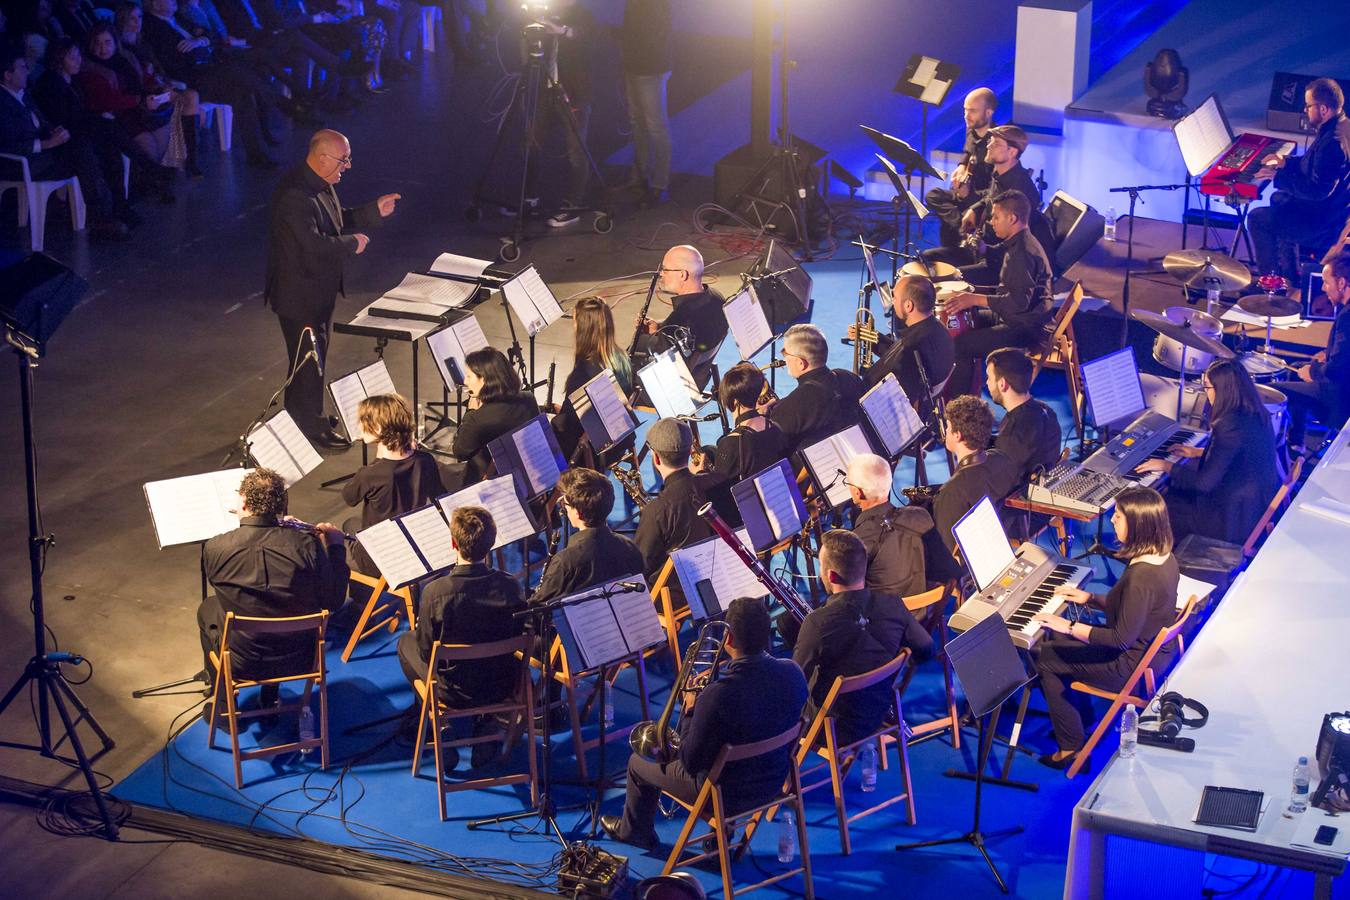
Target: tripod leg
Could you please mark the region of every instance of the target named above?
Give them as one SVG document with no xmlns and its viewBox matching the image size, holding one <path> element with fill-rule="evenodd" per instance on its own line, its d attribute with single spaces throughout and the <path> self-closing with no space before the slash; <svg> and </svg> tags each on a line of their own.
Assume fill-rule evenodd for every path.
<svg viewBox="0 0 1350 900">
<path fill-rule="evenodd" d="M 24 671 L 12 686 L 0 702 L 0 714 L 1 716 L 24 687 L 35 677 L 34 668 L 34 661 L 30 660 Z"/>
<path fill-rule="evenodd" d="M 59 691 L 53 689 L 50 696 L 64 724 L 66 732 L 99 813 L 100 819 L 104 823 L 107 839 L 116 841 L 118 829 L 107 806 L 108 805 L 77 733 L 75 724 L 72 720 Z M 63 679 L 59 672 L 53 672 L 48 676 L 64 683 Z M 105 741 L 105 746 L 109 746 L 106 735 L 96 728 Z"/>
</svg>

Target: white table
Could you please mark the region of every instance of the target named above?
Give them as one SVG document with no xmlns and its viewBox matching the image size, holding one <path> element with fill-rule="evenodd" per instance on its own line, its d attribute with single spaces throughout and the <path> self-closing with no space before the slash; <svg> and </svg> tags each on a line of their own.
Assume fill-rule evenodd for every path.
<svg viewBox="0 0 1350 900">
<path fill-rule="evenodd" d="M 1093 898 L 1106 896 L 1111 857 L 1109 835 L 1121 835 L 1162 844 L 1317 872 L 1320 896 L 1329 896 L 1331 878 L 1342 871 L 1350 843 L 1350 815 L 1333 819 L 1315 808 L 1298 817 L 1284 818 L 1297 757 L 1310 757 L 1316 790 L 1315 746 L 1324 713 L 1350 707 L 1350 527 L 1308 510 L 1308 505 L 1327 497 L 1350 503 L 1350 431 L 1347 427 L 1336 438 L 1261 550 L 1230 590 L 1163 687 L 1204 703 L 1211 712 L 1205 728 L 1183 732 L 1197 743 L 1192 754 L 1140 745 L 1134 761 L 1113 757 L 1074 809 L 1064 897 Z M 1263 790 L 1268 804 L 1255 833 L 1195 825 L 1194 818 L 1204 785 Z M 1340 829 L 1332 853 L 1290 845 L 1311 841 L 1311 833 L 1322 820 Z M 1137 847 L 1128 851 L 1136 866 L 1140 858 Z"/>
</svg>

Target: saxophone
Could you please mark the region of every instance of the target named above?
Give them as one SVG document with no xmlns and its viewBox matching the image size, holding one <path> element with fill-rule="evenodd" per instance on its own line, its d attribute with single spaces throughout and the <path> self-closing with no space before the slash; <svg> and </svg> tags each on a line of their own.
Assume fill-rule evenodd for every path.
<svg viewBox="0 0 1350 900">
<path fill-rule="evenodd" d="M 635 451 L 630 449 L 617 461 L 610 465 L 610 470 L 639 509 L 643 508 L 649 502 L 649 498 L 643 486 L 641 473 Z"/>
</svg>

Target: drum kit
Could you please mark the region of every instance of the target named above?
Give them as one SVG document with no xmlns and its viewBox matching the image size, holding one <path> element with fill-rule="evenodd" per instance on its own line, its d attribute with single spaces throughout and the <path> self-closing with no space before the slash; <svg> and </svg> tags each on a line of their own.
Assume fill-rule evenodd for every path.
<svg viewBox="0 0 1350 900">
<path fill-rule="evenodd" d="M 1256 280 L 1263 293 L 1241 297 L 1235 305 L 1244 312 L 1266 320 L 1266 340 L 1263 350 L 1236 354 L 1222 343 L 1223 327 L 1213 308 L 1222 293 L 1242 290 L 1253 281 L 1246 267 L 1231 257 L 1203 250 L 1173 251 L 1164 258 L 1164 269 L 1186 288 L 1206 291 L 1207 302 L 1205 312 L 1185 306 L 1170 307 L 1161 314 L 1138 310 L 1129 315 L 1157 333 L 1152 347 L 1155 361 L 1180 375 L 1178 380 L 1145 374 L 1141 377 L 1148 406 L 1185 424 L 1201 423 L 1209 411 L 1204 392 L 1198 385 L 1187 384 L 1187 378 L 1203 372 L 1215 359 L 1231 359 L 1235 356 L 1257 383 L 1258 394 L 1272 417 L 1272 427 L 1278 436 L 1286 424 L 1287 396 L 1266 382 L 1286 377 L 1294 368 L 1272 353 L 1271 338 L 1273 319 L 1300 313 L 1300 303 L 1284 295 L 1290 285 L 1283 277 L 1268 275 Z"/>
</svg>

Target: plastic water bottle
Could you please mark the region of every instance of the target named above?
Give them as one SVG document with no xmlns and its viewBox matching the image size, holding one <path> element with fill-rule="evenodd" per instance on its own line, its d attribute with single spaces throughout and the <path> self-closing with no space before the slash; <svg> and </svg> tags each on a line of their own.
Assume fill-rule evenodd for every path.
<svg viewBox="0 0 1350 900">
<path fill-rule="evenodd" d="M 875 792 L 877 783 L 877 770 L 878 758 L 876 745 L 870 742 L 860 750 L 859 758 L 861 769 L 861 788 L 863 792 Z"/>
<path fill-rule="evenodd" d="M 1124 759 L 1133 759 L 1136 754 L 1139 714 L 1133 704 L 1126 704 L 1122 713 L 1119 726 L 1120 739 L 1118 752 L 1120 757 Z"/>
<path fill-rule="evenodd" d="M 1117 213 L 1114 207 L 1109 207 L 1105 215 L 1104 239 L 1108 241 L 1116 241 L 1116 233 Z"/>
<path fill-rule="evenodd" d="M 790 863 L 796 858 L 796 835 L 794 810 L 785 809 L 779 824 L 777 857 L 780 863 Z"/>
<path fill-rule="evenodd" d="M 615 723 L 615 709 L 611 693 L 607 693 L 604 701 L 603 710 L 604 729 L 609 729 L 613 727 Z"/>
<path fill-rule="evenodd" d="M 1286 817 L 1304 813 L 1308 807 L 1310 780 L 1310 769 L 1307 756 L 1300 756 L 1298 762 L 1293 771 L 1293 778 L 1290 801 L 1286 813 Z"/>
<path fill-rule="evenodd" d="M 310 707 L 306 705 L 301 711 L 299 725 L 299 740 L 303 742 L 314 739 L 315 735 L 315 720 L 314 715 Z M 312 747 L 306 747 L 300 751 L 302 757 L 308 757 L 312 751 Z"/>
</svg>

